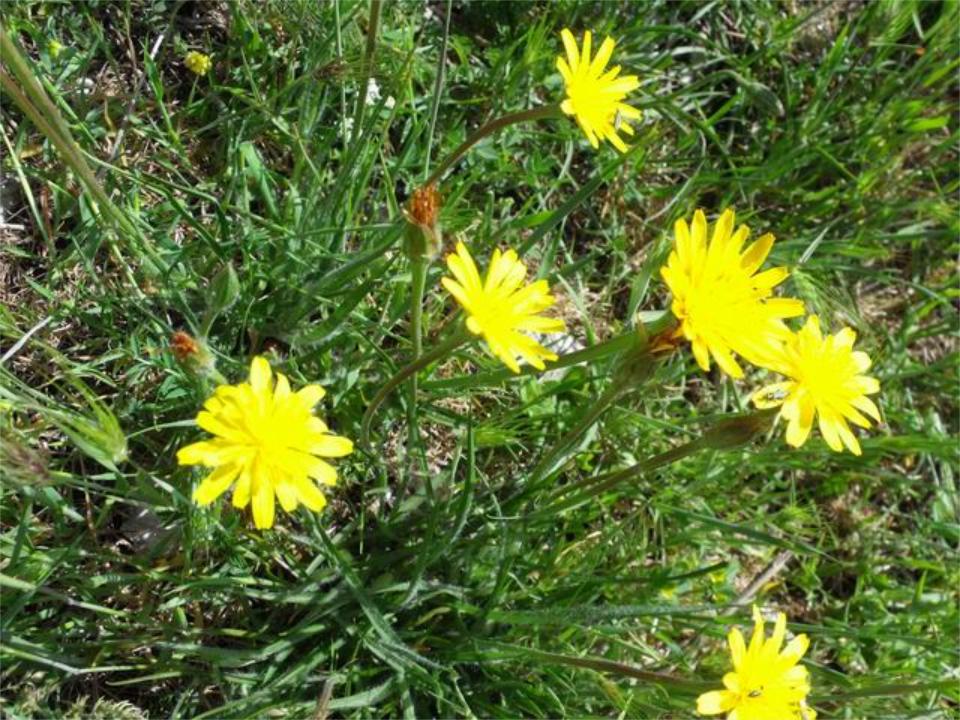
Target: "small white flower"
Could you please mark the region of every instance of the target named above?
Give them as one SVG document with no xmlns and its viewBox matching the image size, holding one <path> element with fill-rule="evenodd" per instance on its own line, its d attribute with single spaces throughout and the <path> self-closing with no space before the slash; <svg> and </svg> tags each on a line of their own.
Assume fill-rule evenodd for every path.
<svg viewBox="0 0 960 720">
<path fill-rule="evenodd" d="M 377 103 L 381 97 L 380 88 L 377 82 L 374 78 L 369 78 L 366 91 L 365 100 L 365 104 L 369 106 Z"/>
</svg>

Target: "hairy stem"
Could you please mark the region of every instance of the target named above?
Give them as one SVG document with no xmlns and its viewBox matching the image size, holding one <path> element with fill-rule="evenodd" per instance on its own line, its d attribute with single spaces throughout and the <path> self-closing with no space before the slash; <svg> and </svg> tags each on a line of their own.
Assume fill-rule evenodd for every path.
<svg viewBox="0 0 960 720">
<path fill-rule="evenodd" d="M 428 263 L 425 257 L 418 256 L 411 259 L 411 272 L 412 276 L 410 317 L 411 321 L 411 337 L 413 354 L 412 362 L 416 362 L 422 354 L 422 308 Z M 409 386 L 410 396 L 408 407 L 408 454 L 419 442 L 419 431 L 417 421 L 417 407 L 418 379 L 415 371 L 411 377 Z"/>
</svg>

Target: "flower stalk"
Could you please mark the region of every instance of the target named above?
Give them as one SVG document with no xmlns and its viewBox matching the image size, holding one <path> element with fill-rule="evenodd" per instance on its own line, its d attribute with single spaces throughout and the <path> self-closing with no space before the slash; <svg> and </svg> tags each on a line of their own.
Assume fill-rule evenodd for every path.
<svg viewBox="0 0 960 720">
<path fill-rule="evenodd" d="M 534 486 L 553 472 L 565 460 L 576 443 L 594 424 L 606 410 L 614 404 L 622 395 L 643 385 L 653 374 L 660 359 L 653 351 L 656 344 L 650 342 L 643 325 L 634 334 L 634 346 L 622 354 L 611 384 L 582 416 L 578 423 L 561 438 L 542 458 L 531 472 L 530 485 Z"/>
<path fill-rule="evenodd" d="M 551 104 L 509 114 L 497 118 L 487 123 L 475 131 L 437 166 L 424 184 L 428 185 L 436 183 L 443 175 L 449 169 L 465 155 L 468 150 L 485 138 L 506 127 L 523 122 L 543 119 L 561 115 L 559 104 Z"/>
<path fill-rule="evenodd" d="M 444 342 L 432 350 L 411 362 L 391 377 L 377 393 L 371 401 L 362 419 L 360 442 L 364 448 L 369 449 L 369 433 L 373 418 L 380 406 L 395 389 L 413 375 L 434 362 L 448 355 L 474 337 L 464 328 L 462 328 Z"/>
<path fill-rule="evenodd" d="M 573 486 L 564 487 L 554 494 L 553 503 L 535 514 L 543 516 L 549 516 L 580 505 L 589 500 L 610 490 L 616 486 L 693 455 L 707 449 L 726 451 L 740 448 L 768 430 L 772 426 L 776 413 L 773 409 L 727 417 L 710 427 L 698 438 L 653 456 L 627 468 L 598 476 Z M 575 494 L 570 494 L 573 489 L 580 490 Z"/>
</svg>

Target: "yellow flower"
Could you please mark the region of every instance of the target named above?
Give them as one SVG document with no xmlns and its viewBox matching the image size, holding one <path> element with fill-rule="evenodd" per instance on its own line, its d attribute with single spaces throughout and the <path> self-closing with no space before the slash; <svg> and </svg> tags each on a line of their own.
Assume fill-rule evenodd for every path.
<svg viewBox="0 0 960 720">
<path fill-rule="evenodd" d="M 755 274 L 766 258 L 774 242 L 773 234 L 765 234 L 741 252 L 750 230 L 743 224 L 734 231 L 735 217 L 733 210 L 727 209 L 715 223 L 711 241 L 707 242 L 707 224 L 703 211 L 696 211 L 691 228 L 682 218 L 675 223 L 675 246 L 660 274 L 673 294 L 672 311 L 680 324 L 676 334 L 690 341 L 695 358 L 702 370 L 709 370 L 712 357 L 725 373 L 735 378 L 743 377 L 743 371 L 733 356 L 734 352 L 757 366 L 768 362 L 790 334 L 782 319 L 804 314 L 804 304 L 798 299 L 771 297 L 774 288 L 789 276 L 786 267 L 777 267 Z"/>
<path fill-rule="evenodd" d="M 544 279 L 522 287 L 528 269 L 512 249 L 502 254 L 499 249 L 494 251 L 485 280 L 481 279 L 473 259 L 463 243 L 458 243 L 456 254 L 447 255 L 447 265 L 455 279 L 444 277 L 441 282 L 467 313 L 467 327 L 474 335 L 482 335 L 492 353 L 499 358 L 515 373 L 520 373 L 519 358 L 540 370 L 544 369 L 544 360 L 554 361 L 558 357 L 532 338 L 519 332 L 556 333 L 566 330 L 563 320 L 540 316 L 539 313 L 553 305 L 555 301 Z"/>
<path fill-rule="evenodd" d="M 822 336 L 818 316 L 810 315 L 799 332 L 790 335 L 782 347 L 780 355 L 767 367 L 791 379 L 769 385 L 754 393 L 753 400 L 758 407 L 772 407 L 782 405 L 780 414 L 787 422 L 786 441 L 794 447 L 802 446 L 809 436 L 815 416 L 818 416 L 820 431 L 829 446 L 836 451 L 842 451 L 844 444 L 855 456 L 862 453 L 859 443 L 847 421 L 868 429 L 870 424 L 863 412 L 879 423 L 880 415 L 877 406 L 867 395 L 878 393 L 881 387 L 876 379 L 864 374 L 871 367 L 871 360 L 865 352 L 852 350 L 857 334 L 848 327 L 833 335 Z"/>
<path fill-rule="evenodd" d="M 203 76 L 208 73 L 212 66 L 212 60 L 208 55 L 194 51 L 190 51 L 185 55 L 184 63 L 188 69 L 198 76 Z"/>
<path fill-rule="evenodd" d="M 234 507 L 242 508 L 251 503 L 256 528 L 271 528 L 274 522 L 274 494 L 285 511 L 293 512 L 300 502 L 313 511 L 320 511 L 327 502 L 314 480 L 328 486 L 336 485 L 337 475 L 334 468 L 319 458 L 345 456 L 353 451 L 351 440 L 330 433 L 327 426 L 311 412 L 326 392 L 318 385 L 308 385 L 294 393 L 284 375 L 277 373 L 275 383 L 268 360 L 256 356 L 251 364 L 248 382 L 219 386 L 197 417 L 198 425 L 217 437 L 189 445 L 179 450 L 177 457 L 181 465 L 201 465 L 215 469 L 202 481 L 193 494 L 193 498 L 199 505 L 208 505 L 235 483 L 232 499 Z"/>
<path fill-rule="evenodd" d="M 56 39 L 50 39 L 47 45 L 47 50 L 49 55 L 51 59 L 56 60 L 64 50 L 64 46 Z"/>
<path fill-rule="evenodd" d="M 633 75 L 618 77 L 621 69 L 619 65 L 605 71 L 615 46 L 615 41 L 609 37 L 604 40 L 596 56 L 591 60 L 591 49 L 592 35 L 589 30 L 584 33 L 582 52 L 578 49 L 574 36 L 569 29 L 565 29 L 560 33 L 567 57 L 557 56 L 556 65 L 564 80 L 567 98 L 561 104 L 562 111 L 568 115 L 573 115 L 593 147 L 599 147 L 599 139 L 606 139 L 622 153 L 629 149 L 617 133 L 620 129 L 629 136 L 635 132 L 626 120 L 640 118 L 640 110 L 622 102 L 628 93 L 639 87 L 639 79 Z"/>
<path fill-rule="evenodd" d="M 756 605 L 753 611 L 755 629 L 748 648 L 739 629 L 732 629 L 728 638 L 734 670 L 723 677 L 724 690 L 711 691 L 698 696 L 697 713 L 704 715 L 727 714 L 727 720 L 815 720 L 817 713 L 806 705 L 805 699 L 810 689 L 807 669 L 798 663 L 807 650 L 809 643 L 807 636 L 801 634 L 792 639 L 781 652 L 786 630 L 786 615 L 778 613 L 772 637 L 765 639 L 764 621 Z"/>
</svg>

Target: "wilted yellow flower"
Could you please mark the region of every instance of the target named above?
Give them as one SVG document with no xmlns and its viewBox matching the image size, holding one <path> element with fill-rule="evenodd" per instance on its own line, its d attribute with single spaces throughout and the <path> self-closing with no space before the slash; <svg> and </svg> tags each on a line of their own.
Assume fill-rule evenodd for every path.
<svg viewBox="0 0 960 720">
<path fill-rule="evenodd" d="M 212 61 L 210 56 L 196 51 L 190 51 L 185 55 L 184 63 L 188 69 L 198 76 L 203 76 L 208 73 L 212 66 Z"/>
<path fill-rule="evenodd" d="M 197 417 L 198 425 L 217 437 L 189 445 L 179 450 L 177 457 L 181 465 L 200 465 L 215 468 L 194 491 L 193 498 L 200 505 L 210 504 L 236 482 L 232 497 L 233 507 L 242 508 L 252 502 L 254 522 L 257 528 L 271 528 L 274 522 L 275 494 L 285 511 L 292 512 L 301 503 L 317 512 L 325 506 L 326 499 L 313 480 L 329 486 L 336 485 L 337 475 L 333 467 L 319 458 L 345 456 L 353 451 L 353 443 L 348 439 L 332 434 L 324 423 L 313 414 L 313 408 L 326 392 L 318 385 L 308 385 L 296 392 L 292 392 L 287 378 L 278 372 L 274 383 L 270 364 L 262 357 L 255 357 L 251 364 L 248 382 L 218 387 Z"/>
<path fill-rule="evenodd" d="M 786 441 L 796 448 L 806 443 L 816 415 L 821 433 L 829 446 L 836 451 L 843 451 L 844 444 L 855 456 L 862 453 L 859 442 L 848 425 L 848 421 L 867 429 L 871 425 L 861 412 L 880 422 L 878 406 L 866 396 L 880 391 L 879 381 L 865 374 L 871 366 L 871 360 L 865 352 L 852 350 L 857 335 L 849 326 L 834 335 L 822 336 L 818 316 L 810 315 L 801 331 L 789 335 L 780 353 L 767 367 L 791 379 L 769 385 L 754 393 L 753 400 L 758 407 L 767 408 L 782 405 L 780 414 L 787 422 Z"/>
<path fill-rule="evenodd" d="M 786 630 L 786 615 L 778 613 L 772 636 L 766 640 L 763 617 L 755 605 L 753 611 L 755 629 L 748 648 L 739 629 L 732 629 L 728 639 L 734 670 L 723 677 L 724 690 L 711 691 L 698 696 L 697 713 L 705 715 L 715 715 L 725 713 L 728 720 L 815 720 L 816 712 L 806 705 L 805 699 L 810 690 L 808 671 L 799 662 L 808 649 L 809 641 L 806 635 L 801 634 L 792 639 L 781 652 Z"/>
<path fill-rule="evenodd" d="M 563 320 L 539 316 L 541 312 L 556 303 L 546 281 L 542 280 L 522 286 L 528 270 L 512 249 L 503 253 L 498 249 L 494 251 L 485 280 L 481 279 L 473 259 L 463 243 L 458 243 L 456 254 L 447 255 L 447 265 L 456 280 L 444 277 L 441 282 L 467 313 L 467 327 L 474 335 L 482 335 L 492 353 L 499 358 L 515 373 L 520 373 L 518 358 L 541 370 L 545 368 L 543 360 L 557 360 L 557 355 L 544 348 L 539 342 L 521 332 L 556 333 L 566 330 Z"/>
<path fill-rule="evenodd" d="M 696 211 L 691 228 L 682 218 L 675 223 L 675 246 L 660 274 L 673 294 L 672 311 L 680 324 L 676 334 L 690 340 L 694 357 L 703 370 L 709 370 L 712 356 L 724 372 L 735 378 L 743 377 L 743 371 L 733 356 L 734 352 L 754 364 L 762 365 L 776 353 L 790 333 L 782 319 L 803 315 L 804 304 L 798 299 L 771 297 L 774 288 L 789 276 L 787 268 L 778 267 L 757 273 L 774 243 L 774 236 L 768 232 L 741 252 L 750 230 L 743 224 L 734 231 L 735 213 L 728 208 L 716 222 L 711 240 L 707 241 L 707 224 L 703 211 Z"/>
<path fill-rule="evenodd" d="M 633 135 L 634 131 L 627 120 L 640 118 L 641 111 L 622 102 L 628 93 L 639 87 L 639 79 L 633 75 L 618 77 L 621 67 L 617 65 L 607 71 L 606 66 L 609 61 L 615 46 L 615 41 L 609 37 L 604 40 L 596 56 L 591 60 L 592 33 L 588 30 L 584 33 L 582 52 L 578 48 L 574 37 L 569 29 L 564 29 L 561 33 L 567 59 L 557 56 L 556 65 L 564 80 L 567 98 L 561 104 L 562 112 L 574 116 L 593 148 L 599 147 L 599 139 L 606 139 L 622 153 L 629 149 L 617 132 L 621 130 L 628 135 Z"/>
</svg>

